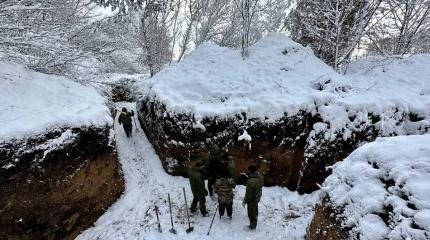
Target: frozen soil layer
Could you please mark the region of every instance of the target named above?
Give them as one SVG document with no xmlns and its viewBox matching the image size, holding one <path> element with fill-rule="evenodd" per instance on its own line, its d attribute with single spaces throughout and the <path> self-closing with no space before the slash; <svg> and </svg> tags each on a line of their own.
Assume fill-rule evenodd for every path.
<svg viewBox="0 0 430 240">
<path fill-rule="evenodd" d="M 375 142 L 364 145 L 353 152 L 349 157 L 333 166 L 333 173 L 325 181 L 322 188 L 322 196 L 324 196 L 323 208 L 333 212 L 336 219 L 330 223 L 341 225 L 340 231 L 347 231 L 349 239 L 429 239 L 430 232 L 430 174 L 430 133 L 419 136 L 403 136 L 383 138 L 378 138 Z M 317 232 L 329 232 L 330 224 L 311 229 L 311 235 Z M 315 215 L 314 221 L 322 216 Z M 317 239 L 329 239 L 327 238 L 313 238 Z"/>
<path fill-rule="evenodd" d="M 4 142 L 13 139 L 19 139 L 43 133 L 52 129 L 64 127 L 72 128 L 87 127 L 102 127 L 112 124 L 112 119 L 108 108 L 105 103 L 105 99 L 92 87 L 82 85 L 71 80 L 58 76 L 39 73 L 25 68 L 24 66 L 7 62 L 0 62 L 0 142 Z"/>
<path fill-rule="evenodd" d="M 430 128 L 430 73 L 426 65 L 430 64 L 430 55 L 417 55 L 401 60 L 384 62 L 378 65 L 370 60 L 361 60 L 360 65 L 376 66 L 365 71 L 352 70 L 346 75 L 339 75 L 313 55 L 312 51 L 280 34 L 271 34 L 250 48 L 250 56 L 243 60 L 238 50 L 219 47 L 208 43 L 201 45 L 181 62 L 166 68 L 150 80 L 137 83 L 143 95 L 138 104 L 139 118 L 149 138 L 160 157 L 166 170 L 175 175 L 185 175 L 185 161 L 196 159 L 204 152 L 208 142 L 215 142 L 227 149 L 235 159 L 240 171 L 245 169 L 251 162 L 259 165 L 267 178 L 269 184 L 280 185 L 306 192 L 316 189 L 316 183 L 321 183 L 331 171 L 325 168 L 345 158 L 355 149 L 364 143 L 373 141 L 376 137 L 427 133 Z M 250 137 L 239 138 L 246 132 Z M 353 65 L 350 69 L 361 69 Z"/>
<path fill-rule="evenodd" d="M 54 129 L 44 134 L 0 144 L 0 217 L 0 239 L 73 239 L 83 230 L 89 227 L 105 210 L 109 205 L 116 201 L 124 189 L 123 180 L 113 145 L 110 127 L 104 128 L 90 128 Z"/>
</svg>

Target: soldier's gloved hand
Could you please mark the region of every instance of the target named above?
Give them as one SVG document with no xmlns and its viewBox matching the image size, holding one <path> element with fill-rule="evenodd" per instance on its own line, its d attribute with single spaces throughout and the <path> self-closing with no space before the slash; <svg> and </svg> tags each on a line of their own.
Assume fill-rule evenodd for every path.
<svg viewBox="0 0 430 240">
<path fill-rule="evenodd" d="M 242 202 L 242 207 L 245 208 L 246 204 L 245 202 Z"/>
</svg>

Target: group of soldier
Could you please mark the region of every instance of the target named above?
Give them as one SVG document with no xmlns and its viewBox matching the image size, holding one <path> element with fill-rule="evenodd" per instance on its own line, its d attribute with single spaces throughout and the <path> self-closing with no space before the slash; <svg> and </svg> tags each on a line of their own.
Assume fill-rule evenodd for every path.
<svg viewBox="0 0 430 240">
<path fill-rule="evenodd" d="M 197 204 L 203 217 L 208 215 L 206 207 L 206 196 L 213 198 L 215 192 L 218 198 L 218 206 L 220 219 L 227 211 L 227 216 L 231 221 L 233 210 L 233 190 L 236 185 L 236 170 L 234 162 L 229 157 L 227 153 L 222 151 L 217 145 L 212 145 L 203 160 L 197 160 L 189 167 L 188 174 L 191 188 L 193 195 L 193 200 L 190 209 L 192 213 L 196 212 Z M 250 222 L 249 229 L 253 230 L 257 227 L 258 205 L 262 195 L 263 177 L 257 170 L 256 166 L 250 164 L 249 169 L 248 179 L 246 183 L 246 192 L 242 204 L 243 207 L 247 207 L 248 218 Z M 204 181 L 206 177 L 208 179 L 207 190 Z"/>
<path fill-rule="evenodd" d="M 189 168 L 188 175 L 193 196 L 192 204 L 190 209 L 192 213 L 195 213 L 198 205 L 202 215 L 207 217 L 208 213 L 206 206 L 206 196 L 210 195 L 211 198 L 214 198 L 214 191 L 217 195 L 218 199 L 218 206 L 220 218 L 227 212 L 227 216 L 231 221 L 233 210 L 233 190 L 236 185 L 236 168 L 232 159 L 230 159 L 227 153 L 222 151 L 217 145 L 212 145 L 203 160 L 196 160 Z M 247 207 L 248 216 L 250 223 L 249 227 L 252 231 L 257 226 L 258 208 L 258 204 L 262 196 L 263 176 L 257 170 L 257 166 L 251 165 L 249 167 L 248 179 L 246 183 L 246 192 L 242 204 L 243 207 Z M 129 112 L 124 107 L 117 121 L 122 124 L 127 137 L 130 137 L 132 133 L 132 119 L 134 112 Z M 205 186 L 205 178 L 208 178 L 207 190 Z"/>
</svg>

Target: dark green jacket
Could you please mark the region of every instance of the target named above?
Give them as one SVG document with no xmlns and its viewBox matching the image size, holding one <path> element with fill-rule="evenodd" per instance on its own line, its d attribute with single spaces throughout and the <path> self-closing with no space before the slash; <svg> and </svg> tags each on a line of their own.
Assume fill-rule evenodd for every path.
<svg viewBox="0 0 430 240">
<path fill-rule="evenodd" d="M 132 124 L 132 116 L 134 116 L 134 112 L 132 111 L 130 112 L 121 112 L 120 117 L 119 115 L 118 121 L 120 124 L 127 125 L 131 126 Z"/>
<path fill-rule="evenodd" d="M 236 179 L 236 168 L 235 164 L 233 160 L 229 160 L 227 167 L 227 171 L 229 172 L 230 177 L 234 179 L 235 181 Z"/>
<path fill-rule="evenodd" d="M 204 178 L 203 174 L 201 172 L 201 168 L 197 167 L 193 164 L 188 170 L 188 175 L 192 192 L 194 197 L 199 198 L 204 197 L 208 195 L 208 193 L 205 187 Z"/>
<path fill-rule="evenodd" d="M 221 169 L 222 164 L 221 161 L 221 157 L 218 150 L 215 150 L 211 149 L 204 157 L 204 163 L 207 169 L 207 173 L 209 178 L 216 178 L 218 174 Z"/>
<path fill-rule="evenodd" d="M 252 203 L 257 203 L 260 201 L 262 194 L 262 189 L 264 182 L 263 176 L 260 173 L 256 172 L 257 173 L 252 173 L 250 174 L 246 184 L 246 192 L 243 203 L 247 204 Z"/>
</svg>

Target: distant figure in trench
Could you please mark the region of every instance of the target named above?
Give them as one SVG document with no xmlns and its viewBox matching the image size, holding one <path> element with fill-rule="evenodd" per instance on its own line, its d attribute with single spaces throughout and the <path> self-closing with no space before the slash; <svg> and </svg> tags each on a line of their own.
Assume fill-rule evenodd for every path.
<svg viewBox="0 0 430 240">
<path fill-rule="evenodd" d="M 264 183 L 264 179 L 262 175 L 257 171 L 257 167 L 253 165 L 248 166 L 249 174 L 249 178 L 246 184 L 246 193 L 242 205 L 244 208 L 247 204 L 247 210 L 248 216 L 250 223 L 249 227 L 252 231 L 257 227 L 258 208 L 258 204 L 261 198 L 262 194 L 262 188 Z"/>
<path fill-rule="evenodd" d="M 203 216 L 207 216 L 208 212 L 207 213 L 205 202 L 206 204 L 206 197 L 208 194 L 207 190 L 206 190 L 204 181 L 204 177 L 203 172 L 204 174 L 205 167 L 202 162 L 203 161 L 198 160 L 195 162 L 189 167 L 188 172 L 188 176 L 193 197 L 192 203 L 190 209 L 192 214 L 196 212 L 197 204 L 199 205 L 200 211 Z"/>
<path fill-rule="evenodd" d="M 118 122 L 123 125 L 123 128 L 128 138 L 129 137 L 130 137 L 132 133 L 132 118 L 134 115 L 134 111 L 128 112 L 126 108 L 124 107 L 123 106 L 121 114 L 119 115 Z"/>
</svg>

